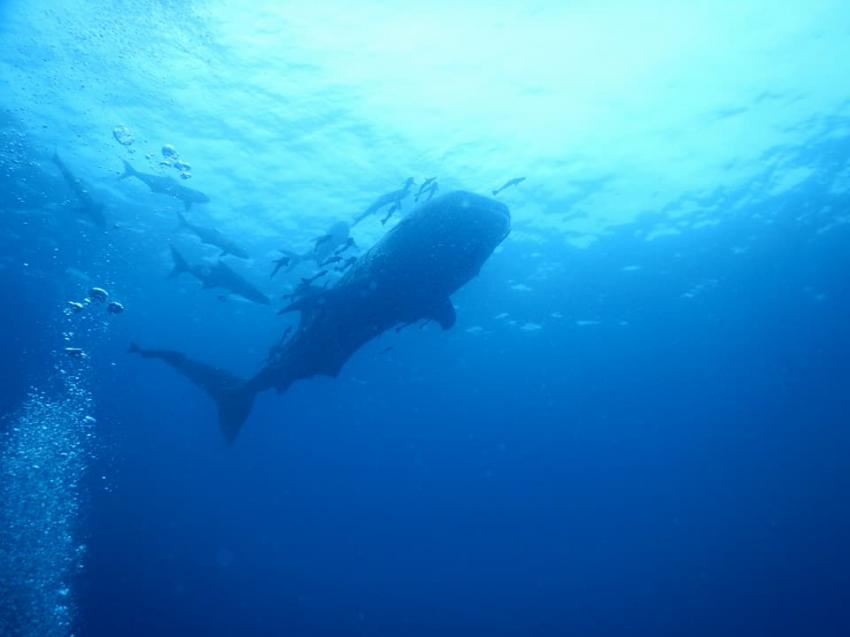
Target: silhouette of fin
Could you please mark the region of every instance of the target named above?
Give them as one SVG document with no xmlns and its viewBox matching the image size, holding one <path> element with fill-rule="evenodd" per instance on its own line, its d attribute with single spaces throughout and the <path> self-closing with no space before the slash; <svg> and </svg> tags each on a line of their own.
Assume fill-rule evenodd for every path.
<svg viewBox="0 0 850 637">
<path fill-rule="evenodd" d="M 228 445 L 233 444 L 252 408 L 256 391 L 251 384 L 238 377 L 216 367 L 196 361 L 179 352 L 170 350 L 144 349 L 132 342 L 128 351 L 145 358 L 162 360 L 205 391 L 215 402 L 218 409 L 219 425 Z"/>
<path fill-rule="evenodd" d="M 455 309 L 450 299 L 446 298 L 445 300 L 434 307 L 432 311 L 432 315 L 428 317 L 434 320 L 440 325 L 443 330 L 447 330 L 454 326 L 456 319 L 456 314 Z"/>
<path fill-rule="evenodd" d="M 191 271 L 190 267 L 185 259 L 177 250 L 174 246 L 170 246 L 173 262 L 173 267 L 168 278 L 173 278 L 178 276 L 182 273 Z"/>
<path fill-rule="evenodd" d="M 137 174 L 136 170 L 125 160 L 122 160 L 124 165 L 124 171 L 119 177 L 119 179 L 122 179 L 133 176 Z"/>
</svg>

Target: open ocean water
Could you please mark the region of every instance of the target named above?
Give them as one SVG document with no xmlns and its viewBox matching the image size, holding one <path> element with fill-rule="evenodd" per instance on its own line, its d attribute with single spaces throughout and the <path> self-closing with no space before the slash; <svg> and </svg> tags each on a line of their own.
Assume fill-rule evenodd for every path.
<svg viewBox="0 0 850 637">
<path fill-rule="evenodd" d="M 230 636 L 561 636 L 848 636 L 850 630 L 850 5 L 840 0 L 776 1 L 555 0 L 521 3 L 466 1 L 3 0 L 0 4 L 0 605 L 1 637 Z"/>
</svg>

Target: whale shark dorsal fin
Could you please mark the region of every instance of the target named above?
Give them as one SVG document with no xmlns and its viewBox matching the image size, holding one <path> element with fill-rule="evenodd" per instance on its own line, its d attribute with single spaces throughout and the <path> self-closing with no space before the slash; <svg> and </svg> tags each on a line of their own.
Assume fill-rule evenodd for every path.
<svg viewBox="0 0 850 637">
<path fill-rule="evenodd" d="M 447 330 L 454 326 L 456 319 L 456 314 L 454 306 L 449 298 L 445 298 L 442 302 L 438 303 L 432 310 L 431 314 L 428 318 L 435 320 L 439 324 L 443 330 Z"/>
</svg>

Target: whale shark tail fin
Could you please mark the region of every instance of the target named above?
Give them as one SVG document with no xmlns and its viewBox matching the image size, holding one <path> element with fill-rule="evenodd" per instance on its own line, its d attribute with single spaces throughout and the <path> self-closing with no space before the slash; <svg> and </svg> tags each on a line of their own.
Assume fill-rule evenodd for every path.
<svg viewBox="0 0 850 637">
<path fill-rule="evenodd" d="M 252 408 L 256 392 L 252 384 L 222 369 L 192 359 L 178 351 L 140 348 L 136 343 L 131 343 L 129 351 L 145 358 L 161 360 L 182 374 L 202 389 L 215 401 L 218 411 L 219 425 L 228 445 L 232 445 Z"/>
<path fill-rule="evenodd" d="M 137 171 L 130 165 L 128 161 L 122 160 L 124 165 L 124 169 L 123 173 L 119 177 L 119 179 L 124 179 L 136 175 Z"/>
<path fill-rule="evenodd" d="M 219 427 L 228 445 L 232 445 L 252 409 L 256 393 L 249 384 L 243 381 L 237 385 L 223 391 L 215 392 L 208 390 L 208 392 L 214 400 L 218 409 Z"/>
<path fill-rule="evenodd" d="M 173 263 L 173 266 L 168 278 L 174 278 L 185 272 L 190 272 L 191 269 L 188 263 L 179 251 L 174 246 L 170 246 Z"/>
</svg>

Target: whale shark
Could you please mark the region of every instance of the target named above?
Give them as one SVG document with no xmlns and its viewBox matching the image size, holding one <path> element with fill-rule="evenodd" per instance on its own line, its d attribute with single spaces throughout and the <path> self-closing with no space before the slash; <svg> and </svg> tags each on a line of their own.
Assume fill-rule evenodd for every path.
<svg viewBox="0 0 850 637">
<path fill-rule="evenodd" d="M 190 265 L 177 249 L 171 246 L 173 265 L 169 278 L 174 278 L 183 273 L 190 274 L 200 281 L 204 289 L 213 288 L 220 288 L 259 304 L 270 305 L 270 299 L 247 280 L 228 266 L 221 259 L 212 264 L 206 264 Z"/>
<path fill-rule="evenodd" d="M 416 208 L 350 267 L 334 286 L 298 299 L 283 310 L 300 312 L 299 324 L 289 338 L 273 347 L 264 366 L 250 379 L 242 379 L 225 370 L 196 361 L 178 351 L 142 348 L 133 343 L 129 350 L 145 358 L 162 360 L 203 389 L 216 402 L 220 428 L 228 444 L 233 443 L 249 414 L 257 393 L 271 389 L 283 392 L 298 380 L 320 375 L 336 377 L 350 357 L 365 344 L 387 330 L 423 320 L 434 320 L 446 331 L 455 324 L 456 316 L 450 296 L 479 273 L 481 267 L 510 232 L 510 213 L 508 207 L 493 199 L 465 191 L 455 191 L 432 200 Z"/>
<path fill-rule="evenodd" d="M 172 178 L 167 176 L 162 176 L 138 172 L 124 159 L 124 171 L 118 178 L 123 179 L 130 177 L 135 177 L 147 185 L 152 192 L 167 195 L 183 201 L 186 210 L 189 210 L 193 203 L 208 203 L 210 200 L 206 194 L 188 187 L 182 185 Z"/>
</svg>

